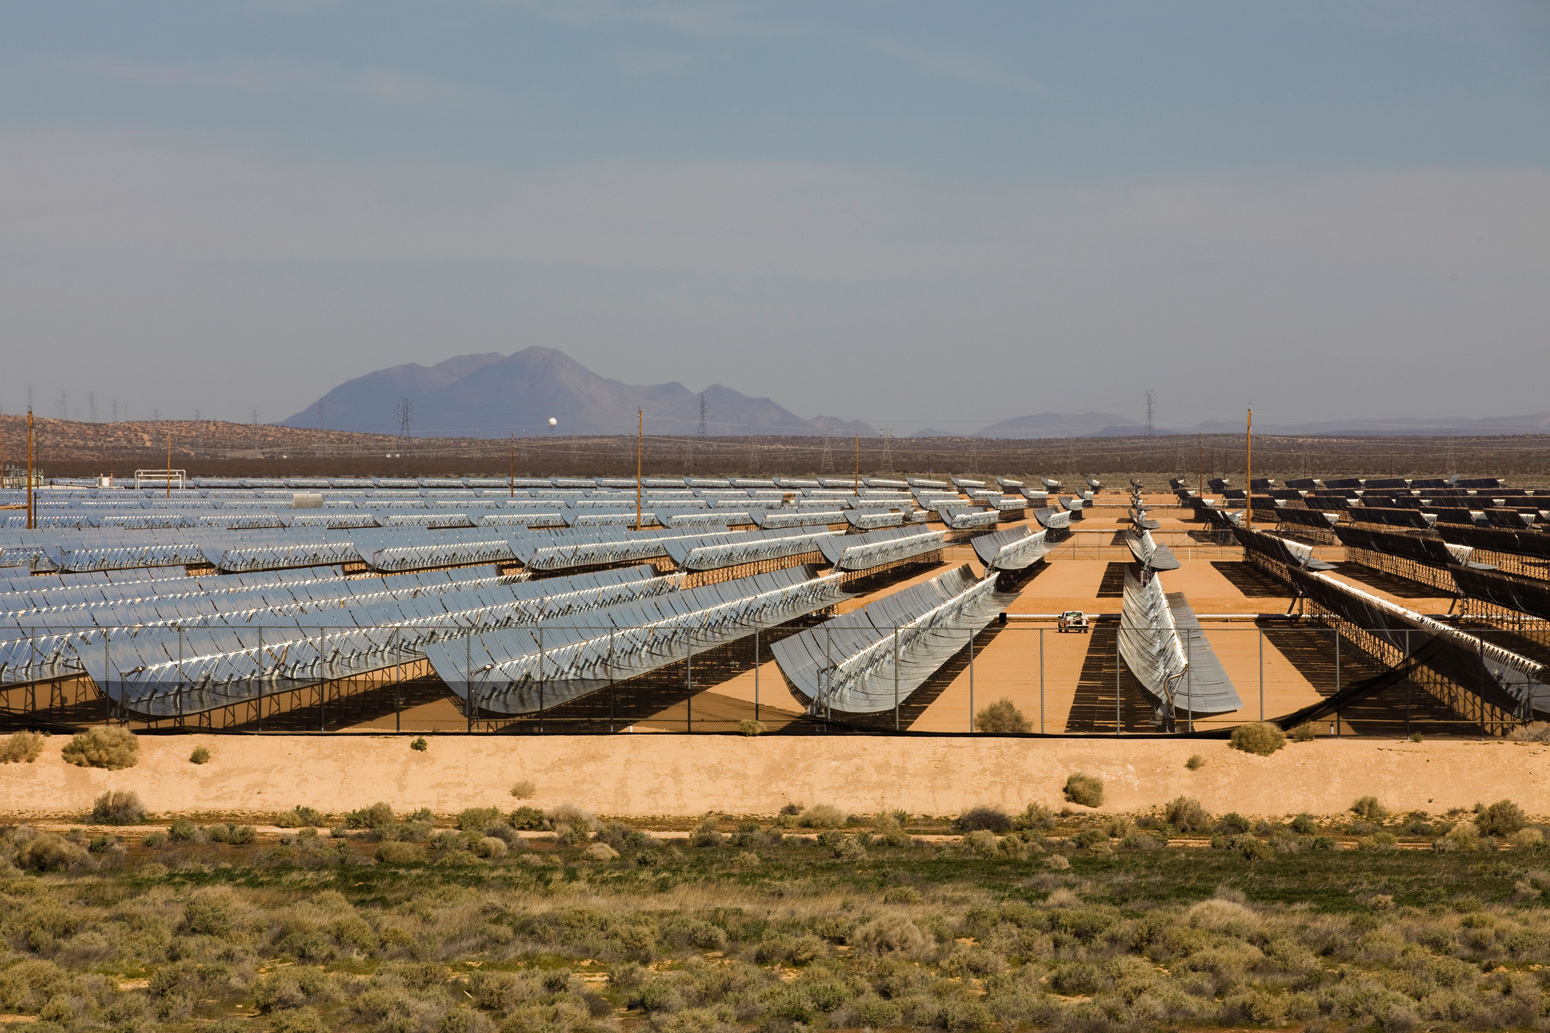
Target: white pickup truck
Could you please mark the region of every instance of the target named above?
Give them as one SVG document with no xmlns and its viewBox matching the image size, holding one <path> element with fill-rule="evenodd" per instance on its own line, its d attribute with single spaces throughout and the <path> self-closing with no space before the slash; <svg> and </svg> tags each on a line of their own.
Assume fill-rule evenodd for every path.
<svg viewBox="0 0 1550 1033">
<path fill-rule="evenodd" d="M 1069 631 L 1085 633 L 1089 630 L 1089 622 L 1086 614 L 1078 610 L 1070 610 L 1062 613 L 1057 620 L 1057 629 L 1061 634 Z"/>
</svg>

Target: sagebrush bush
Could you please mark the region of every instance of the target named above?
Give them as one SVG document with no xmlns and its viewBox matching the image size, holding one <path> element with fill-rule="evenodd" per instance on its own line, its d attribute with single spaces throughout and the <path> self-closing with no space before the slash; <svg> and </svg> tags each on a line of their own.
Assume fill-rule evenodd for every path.
<svg viewBox="0 0 1550 1033">
<path fill-rule="evenodd" d="M 190 762 L 196 765 L 202 765 L 208 762 L 211 758 L 211 753 L 209 749 L 203 746 L 198 746 L 192 752 L 190 756 Z"/>
<path fill-rule="evenodd" d="M 1475 824 L 1481 834 L 1487 836 L 1504 837 L 1509 836 L 1523 828 L 1527 824 L 1527 820 L 1521 808 L 1510 800 L 1502 800 L 1481 809 L 1475 817 Z"/>
<path fill-rule="evenodd" d="M 545 819 L 544 813 L 540 808 L 529 806 L 523 806 L 515 809 L 509 816 L 509 821 L 513 828 L 519 830 L 538 830 L 543 828 Z"/>
<path fill-rule="evenodd" d="M 1004 832 L 1010 829 L 1012 824 L 1011 818 L 1000 808 L 992 805 L 978 805 L 965 811 L 954 820 L 954 826 L 962 831 L 987 830 L 993 832 Z"/>
<path fill-rule="evenodd" d="M 739 722 L 739 730 L 742 735 L 750 737 L 761 735 L 766 730 L 766 726 L 762 722 L 751 719 L 745 719 Z"/>
<path fill-rule="evenodd" d="M 1550 722 L 1533 722 L 1514 729 L 1507 735 L 1509 739 L 1534 742 L 1550 742 Z"/>
<path fill-rule="evenodd" d="M 1009 698 L 1002 698 L 981 709 L 975 716 L 975 728 L 978 732 L 993 734 L 1005 734 L 1026 733 L 1031 730 L 1030 722 Z"/>
<path fill-rule="evenodd" d="M 1254 722 L 1240 725 L 1233 729 L 1230 738 L 1231 747 L 1238 750 L 1262 756 L 1269 756 L 1283 747 L 1286 741 L 1285 733 L 1277 726 L 1269 722 Z"/>
<path fill-rule="evenodd" d="M 382 830 L 394 824 L 395 816 L 391 805 L 385 802 L 378 802 L 368 807 L 349 812 L 345 816 L 345 823 L 347 828 Z"/>
<path fill-rule="evenodd" d="M 41 754 L 44 736 L 34 731 L 19 731 L 0 740 L 0 763 L 34 763 Z"/>
<path fill-rule="evenodd" d="M 1295 742 L 1302 743 L 1314 741 L 1317 736 L 1316 726 L 1311 722 L 1304 722 L 1291 729 L 1290 738 Z"/>
<path fill-rule="evenodd" d="M 1191 797 L 1180 796 L 1169 802 L 1165 810 L 1165 819 L 1169 825 L 1186 832 L 1201 831 L 1210 825 L 1210 816 L 1198 801 Z"/>
<path fill-rule="evenodd" d="M 514 783 L 510 790 L 510 795 L 517 799 L 531 799 L 536 793 L 536 787 L 533 781 L 524 779 Z"/>
<path fill-rule="evenodd" d="M 419 736 L 410 742 L 410 749 L 419 752 L 427 752 L 429 745 L 428 740 L 423 736 Z"/>
<path fill-rule="evenodd" d="M 1104 784 L 1100 778 L 1081 772 L 1076 772 L 1069 776 L 1063 788 L 1065 798 L 1072 803 L 1095 808 L 1102 805 L 1104 797 Z"/>
<path fill-rule="evenodd" d="M 275 818 L 274 823 L 279 828 L 294 828 L 327 827 L 327 816 L 309 806 L 297 805 L 291 811 L 283 813 Z"/>
<path fill-rule="evenodd" d="M 846 814 L 838 808 L 827 804 L 815 804 L 802 811 L 798 817 L 798 824 L 804 828 L 836 828 L 844 826 L 848 820 Z"/>
<path fill-rule="evenodd" d="M 1185 765 L 1187 769 L 1192 771 L 1200 769 L 1205 763 L 1205 758 L 1199 754 L 1193 754 L 1186 760 Z"/>
<path fill-rule="evenodd" d="M 106 825 L 122 825 L 137 824 L 145 818 L 145 808 L 134 791 L 110 790 L 99 795 L 86 819 L 89 824 Z"/>
<path fill-rule="evenodd" d="M 119 770 L 135 766 L 139 757 L 139 741 L 131 732 L 120 728 L 92 729 L 76 734 L 62 750 L 62 760 L 77 766 Z"/>
<path fill-rule="evenodd" d="M 1350 809 L 1358 817 L 1364 821 L 1376 823 L 1385 820 L 1389 813 L 1384 805 L 1374 796 L 1369 795 L 1361 797 L 1354 802 Z"/>
<path fill-rule="evenodd" d="M 504 824 L 504 819 L 500 811 L 494 807 L 475 807 L 463 810 L 458 816 L 456 824 L 460 831 L 482 833 L 487 829 L 493 826 Z"/>
</svg>

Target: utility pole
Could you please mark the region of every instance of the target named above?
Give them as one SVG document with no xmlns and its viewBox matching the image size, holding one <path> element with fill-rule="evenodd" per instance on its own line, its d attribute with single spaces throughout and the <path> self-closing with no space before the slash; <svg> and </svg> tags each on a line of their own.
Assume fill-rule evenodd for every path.
<svg viewBox="0 0 1550 1033">
<path fill-rule="evenodd" d="M 1145 394 L 1145 436 L 1149 438 L 1154 437 L 1154 419 L 1155 401 L 1154 392 L 1148 388 Z"/>
<path fill-rule="evenodd" d="M 855 466 L 854 493 L 859 497 L 859 469 L 860 465 L 859 456 L 859 433 L 857 433 L 855 439 Z"/>
<path fill-rule="evenodd" d="M 27 492 L 26 497 L 27 519 L 27 530 L 35 529 L 35 506 L 33 464 L 33 415 L 30 403 L 27 414 Z"/>
<path fill-rule="evenodd" d="M 636 488 L 636 513 L 637 517 L 635 530 L 641 531 L 642 516 L 642 465 L 643 443 L 643 409 L 638 411 L 637 465 Z"/>
<path fill-rule="evenodd" d="M 513 432 L 511 436 L 509 462 L 509 497 L 514 497 L 514 469 L 515 447 L 515 436 Z"/>
<path fill-rule="evenodd" d="M 826 425 L 824 430 L 823 447 L 819 473 L 834 473 L 830 431 Z"/>
<path fill-rule="evenodd" d="M 1253 526 L 1252 484 L 1252 406 L 1247 409 L 1246 460 L 1246 508 L 1245 519 L 1247 529 L 1252 530 Z"/>
<path fill-rule="evenodd" d="M 882 456 L 880 466 L 881 471 L 886 474 L 894 474 L 891 452 L 891 443 L 892 429 L 888 426 L 879 427 L 882 438 Z"/>
<path fill-rule="evenodd" d="M 167 459 L 166 472 L 165 491 L 166 497 L 170 499 L 170 490 L 172 450 L 172 434 L 170 426 L 167 430 Z"/>
<path fill-rule="evenodd" d="M 1203 486 L 1204 482 L 1203 473 L 1204 469 L 1203 462 L 1203 432 L 1197 432 L 1197 497 L 1204 499 Z"/>
</svg>

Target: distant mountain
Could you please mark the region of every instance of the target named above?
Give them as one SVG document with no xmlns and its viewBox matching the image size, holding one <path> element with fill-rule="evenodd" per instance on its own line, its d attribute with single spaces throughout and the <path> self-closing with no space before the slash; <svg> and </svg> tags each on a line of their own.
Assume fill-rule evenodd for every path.
<svg viewBox="0 0 1550 1033">
<path fill-rule="evenodd" d="M 1089 411 L 1079 414 L 1043 413 L 1009 419 L 988 426 L 971 436 L 983 438 L 1058 438 L 1125 435 L 1144 433 L 1144 429 L 1125 417 L 1114 414 Z"/>
<path fill-rule="evenodd" d="M 701 395 L 678 383 L 639 386 L 601 377 L 558 350 L 535 346 L 504 356 L 494 353 L 458 356 L 427 368 L 414 363 L 376 371 L 343 383 L 282 423 L 287 426 L 392 434 L 399 432 L 402 401 L 409 400 L 411 435 L 489 437 L 551 433 L 548 420 L 557 419 L 553 433 L 564 435 L 635 434 L 640 409 L 648 433 L 691 436 L 699 428 Z M 707 430 L 712 436 L 822 434 L 822 426 L 798 416 L 768 398 L 752 398 L 717 383 L 703 392 Z M 869 427 L 834 420 L 847 433 L 876 434 Z"/>
<path fill-rule="evenodd" d="M 854 436 L 858 434 L 862 437 L 879 437 L 879 432 L 863 421 L 847 421 L 837 417 L 821 415 L 812 418 L 809 422 L 815 426 L 820 432 L 826 431 L 835 436 Z"/>
</svg>

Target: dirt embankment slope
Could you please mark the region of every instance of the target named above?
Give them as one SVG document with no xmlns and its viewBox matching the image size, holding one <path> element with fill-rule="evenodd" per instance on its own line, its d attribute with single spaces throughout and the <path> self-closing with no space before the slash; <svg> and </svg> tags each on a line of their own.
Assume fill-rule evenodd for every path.
<svg viewBox="0 0 1550 1033">
<path fill-rule="evenodd" d="M 1550 750 L 1540 743 L 1348 740 L 1293 744 L 1269 759 L 1241 754 L 1222 742 L 962 739 L 895 740 L 879 737 L 691 737 L 637 734 L 608 737 L 431 737 L 428 751 L 415 752 L 406 737 L 235 737 L 209 736 L 143 737 L 139 765 L 119 772 L 72 767 L 59 758 L 66 737 L 52 737 L 37 762 L 0 765 L 0 814 L 13 817 L 78 816 L 107 788 L 131 789 L 156 813 L 272 814 L 302 803 L 336 815 L 383 799 L 399 810 L 423 807 L 449 814 L 471 806 L 515 807 L 509 788 L 519 780 L 533 781 L 540 807 L 568 801 L 599 814 L 626 816 L 693 816 L 713 810 L 734 814 L 770 814 L 785 804 L 827 802 L 860 814 L 902 808 L 916 814 L 951 815 L 980 802 L 1019 809 L 1032 801 L 1059 808 L 1065 778 L 1078 769 L 1104 778 L 1106 810 L 1135 812 L 1189 794 L 1211 811 L 1264 815 L 1339 813 L 1361 795 L 1377 795 L 1392 810 L 1440 811 L 1508 798 L 1534 815 L 1550 815 Z M 202 743 L 214 754 L 208 765 L 193 765 L 187 758 Z M 1184 767 L 1193 752 L 1207 760 L 1198 771 Z"/>
</svg>

